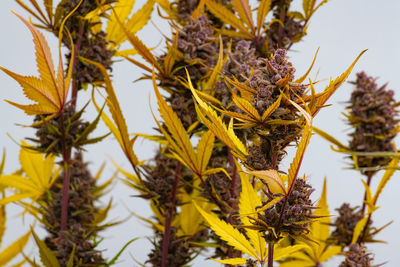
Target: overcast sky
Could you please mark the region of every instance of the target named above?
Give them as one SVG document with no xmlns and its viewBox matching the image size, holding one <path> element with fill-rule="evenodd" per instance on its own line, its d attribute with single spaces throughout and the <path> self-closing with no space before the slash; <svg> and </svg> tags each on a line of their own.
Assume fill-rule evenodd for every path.
<svg viewBox="0 0 400 267">
<path fill-rule="evenodd" d="M 296 45 L 289 54 L 299 76 L 306 71 L 318 47 L 320 52 L 311 78 L 319 71 L 318 79 L 328 79 L 342 73 L 362 50 L 369 49 L 356 66 L 349 80 L 354 80 L 356 72 L 364 70 L 370 75 L 379 77 L 378 83 L 383 84 L 389 81 L 389 88 L 394 89 L 398 100 L 400 99 L 399 54 L 400 40 L 399 34 L 400 24 L 400 2 L 395 0 L 378 1 L 370 0 L 331 0 L 316 13 L 304 41 Z M 345 201 L 359 206 L 363 195 L 361 177 L 356 171 L 344 169 L 347 162 L 343 156 L 330 150 L 329 144 L 317 136 L 313 136 L 300 173 L 305 173 L 316 190 L 314 200 L 318 198 L 324 177 L 328 178 L 328 199 L 331 212 Z M 102 234 L 106 238 L 101 244 L 105 257 L 111 258 L 127 241 L 135 237 L 142 237 L 139 241 L 134 242 L 121 257 L 121 261 L 117 266 L 136 266 L 133 257 L 143 262 L 151 248 L 151 243 L 145 238 L 152 233 L 140 222 L 129 214 L 128 209 L 146 218 L 151 215 L 146 202 L 129 196 L 136 193 L 118 182 L 107 197 L 113 197 L 115 206 L 109 217 L 113 219 L 130 219 Z M 33 45 L 29 31 L 9 10 L 14 10 L 27 17 L 26 13 L 12 0 L 1 0 L 0 5 L 0 65 L 20 74 L 36 74 Z M 127 62 L 119 62 L 114 65 L 113 75 L 115 88 L 131 132 L 140 132 L 149 133 L 155 124 L 150 113 L 148 98 L 152 88 L 148 82 L 131 82 L 141 75 L 142 71 Z M 388 262 L 386 266 L 397 266 L 400 262 L 400 213 L 398 207 L 400 199 L 400 175 L 396 174 L 385 189 L 378 203 L 381 208 L 373 215 L 374 225 L 379 227 L 393 220 L 392 224 L 377 237 L 381 240 L 386 240 L 388 244 L 367 245 L 376 255 L 376 263 Z M 23 128 L 14 124 L 29 124 L 32 120 L 21 111 L 2 101 L 0 105 L 1 122 L 0 133 L 0 146 L 7 149 L 6 173 L 10 173 L 18 169 L 18 146 L 8 137 L 7 132 L 17 141 L 34 134 L 29 128 Z M 318 127 L 329 132 L 343 142 L 347 142 L 348 127 L 343 123 L 344 102 L 348 100 L 352 89 L 351 85 L 346 83 L 329 101 L 334 105 L 321 111 L 314 123 Z M 94 172 L 106 160 L 108 167 L 103 178 L 109 177 L 114 171 L 110 158 L 128 168 L 129 167 L 114 139 L 109 138 L 104 143 L 89 148 L 84 158 L 91 162 L 90 166 Z M 17 238 L 28 228 L 29 218 L 23 226 L 20 219 L 12 218 L 21 210 L 11 203 L 7 208 L 8 220 L 3 247 Z M 0 73 L 1 100 L 6 99 L 21 103 L 27 103 L 18 84 L 4 74 Z M 151 23 L 138 34 L 149 47 L 157 46 L 163 38 Z M 150 159 L 154 153 L 155 146 L 147 142 L 138 142 L 134 149 L 141 159 Z M 159 19 L 155 11 L 153 21 L 163 32 L 169 32 L 169 26 Z M 56 52 L 57 46 L 56 39 L 51 35 L 47 35 L 52 50 Z M 97 116 L 91 106 L 84 117 L 91 120 Z M 83 93 L 79 101 L 82 106 L 89 98 L 88 93 Z M 98 135 L 108 132 L 102 124 L 97 131 Z M 288 166 L 293 154 L 289 154 L 282 169 Z M 136 0 L 136 9 L 144 4 L 145 0 Z M 199 259 L 193 266 L 204 266 L 205 262 Z M 339 259 L 325 265 L 336 266 Z M 208 260 L 207 266 L 220 266 Z M 156 106 L 152 95 L 152 107 Z M 298 0 L 294 0 L 297 6 L 301 5 Z M 320 85 L 317 89 L 322 90 L 324 86 Z M 376 186 L 377 177 L 372 185 Z"/>
</svg>

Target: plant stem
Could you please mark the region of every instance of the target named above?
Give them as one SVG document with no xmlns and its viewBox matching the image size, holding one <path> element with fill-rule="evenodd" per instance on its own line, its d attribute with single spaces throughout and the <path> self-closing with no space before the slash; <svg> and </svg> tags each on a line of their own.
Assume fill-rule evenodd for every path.
<svg viewBox="0 0 400 267">
<path fill-rule="evenodd" d="M 63 231 L 67 230 L 68 210 L 69 187 L 70 181 L 70 175 L 69 168 L 71 149 L 67 148 L 65 132 L 64 119 L 64 113 L 63 115 L 64 110 L 62 109 L 60 113 L 61 127 L 61 138 L 63 155 L 63 169 L 64 173 L 63 180 L 62 197 L 61 216 L 61 231 Z"/>
<path fill-rule="evenodd" d="M 273 261 L 274 247 L 274 243 L 272 242 L 271 241 L 268 245 L 268 267 L 273 267 Z"/>
<path fill-rule="evenodd" d="M 367 192 L 365 192 L 364 195 L 362 207 L 361 211 L 362 215 L 364 215 L 366 206 L 366 202 L 365 204 Z M 373 174 L 371 173 L 369 173 L 367 179 L 367 184 L 369 187 L 372 179 Z"/>
<path fill-rule="evenodd" d="M 161 267 L 166 267 L 167 261 L 168 252 L 170 237 L 171 229 L 171 225 L 173 217 L 175 206 L 177 191 L 178 183 L 180 175 L 181 169 L 181 164 L 178 160 L 176 167 L 175 177 L 174 181 L 172 194 L 171 205 L 168 211 L 166 218 L 165 229 L 163 238 L 162 251 L 162 258 Z"/>
</svg>

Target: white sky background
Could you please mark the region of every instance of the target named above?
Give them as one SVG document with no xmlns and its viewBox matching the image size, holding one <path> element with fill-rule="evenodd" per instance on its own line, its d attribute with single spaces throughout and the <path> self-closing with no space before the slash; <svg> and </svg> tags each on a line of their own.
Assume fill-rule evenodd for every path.
<svg viewBox="0 0 400 267">
<path fill-rule="evenodd" d="M 356 72 L 364 70 L 371 75 L 379 77 L 378 84 L 389 82 L 389 88 L 395 89 L 396 97 L 400 100 L 398 65 L 400 61 L 400 40 L 399 36 L 400 20 L 398 13 L 400 9 L 400 2 L 395 0 L 378 1 L 368 0 L 332 0 L 316 13 L 312 20 L 308 33 L 303 42 L 294 46 L 295 51 L 289 53 L 298 75 L 302 75 L 310 64 L 317 48 L 321 49 L 311 77 L 314 77 L 319 68 L 319 79 L 335 77 L 343 72 L 363 49 L 370 49 L 360 60 L 349 79 L 354 81 Z M 359 206 L 364 193 L 358 172 L 345 169 L 347 160 L 341 155 L 330 150 L 329 144 L 315 135 L 311 140 L 301 172 L 309 176 L 311 184 L 317 189 L 314 195 L 315 200 L 319 195 L 324 176 L 328 178 L 328 199 L 331 212 L 345 201 Z M 118 182 L 107 197 L 114 197 L 115 208 L 110 212 L 110 219 L 130 219 L 126 222 L 103 233 L 105 239 L 101 245 L 105 258 L 110 258 L 129 240 L 135 237 L 142 237 L 130 246 L 121 257 L 118 266 L 136 266 L 130 255 L 143 262 L 152 246 L 145 236 L 152 234 L 143 224 L 129 214 L 126 207 L 145 217 L 149 217 L 151 213 L 146 202 L 129 196 L 137 193 Z M 0 5 L 0 65 L 20 74 L 31 75 L 37 73 L 31 36 L 28 30 L 9 10 L 14 10 L 26 17 L 26 13 L 12 0 L 1 0 Z M 127 62 L 117 62 L 113 68 L 114 85 L 131 132 L 140 132 L 151 133 L 151 129 L 155 124 L 150 113 L 148 97 L 152 89 L 150 82 L 131 82 L 141 75 L 142 71 Z M 7 99 L 20 103 L 27 103 L 18 84 L 3 73 L 0 76 L 1 99 L 0 106 L 0 147 L 7 148 L 6 174 L 15 171 L 18 167 L 18 146 L 7 136 L 8 132 L 14 139 L 19 140 L 34 134 L 31 129 L 19 127 L 15 123 L 28 125 L 32 120 L 21 111 L 3 101 Z M 388 261 L 387 266 L 398 266 L 400 262 L 400 213 L 397 206 L 400 201 L 400 175 L 396 174 L 385 189 L 378 203 L 381 208 L 373 215 L 374 225 L 380 227 L 393 219 L 394 223 L 376 237 L 381 240 L 386 240 L 388 244 L 367 245 L 376 255 L 376 264 Z M 348 128 L 343 122 L 344 102 L 348 100 L 353 87 L 346 82 L 328 102 L 334 105 L 321 111 L 314 122 L 315 126 L 329 132 L 344 143 L 348 140 Z M 90 161 L 94 173 L 103 161 L 107 161 L 108 167 L 104 174 L 104 180 L 112 174 L 114 169 L 109 159 L 113 158 L 128 169 L 129 165 L 123 156 L 117 143 L 111 137 L 104 142 L 87 147 L 86 160 Z M 11 203 L 7 208 L 8 219 L 3 248 L 22 234 L 29 228 L 27 223 L 23 226 L 20 219 L 15 217 L 21 209 Z M 151 23 L 138 34 L 149 47 L 157 46 L 163 38 Z M 135 150 L 141 159 L 150 159 L 154 153 L 155 146 L 146 141 L 135 144 Z M 169 26 L 153 12 L 153 21 L 163 32 L 170 34 Z M 193 266 L 220 266 L 210 260 L 205 261 L 198 259 Z M 84 116 L 89 120 L 93 120 L 96 115 L 91 105 Z M 51 47 L 56 53 L 57 45 L 55 36 L 47 35 Z M 89 98 L 89 92 L 79 94 L 81 107 Z M 102 124 L 96 132 L 99 136 L 108 131 Z M 286 169 L 293 153 L 289 153 L 282 169 Z M 136 0 L 136 9 L 144 4 L 145 0 Z M 337 260 L 325 266 L 337 266 Z M 380 172 L 372 186 L 376 186 Z M 300 1 L 294 0 L 296 6 L 300 6 Z M 156 109 L 153 95 L 152 106 Z M 322 90 L 322 84 L 316 88 Z"/>
</svg>

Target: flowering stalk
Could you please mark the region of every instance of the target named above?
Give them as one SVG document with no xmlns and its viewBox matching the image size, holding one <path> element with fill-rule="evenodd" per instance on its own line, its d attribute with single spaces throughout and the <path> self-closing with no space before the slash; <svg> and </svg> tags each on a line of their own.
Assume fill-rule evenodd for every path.
<svg viewBox="0 0 400 267">
<path fill-rule="evenodd" d="M 173 185 L 173 189 L 172 193 L 171 204 L 166 215 L 166 219 L 165 228 L 163 239 L 162 256 L 162 258 L 161 267 L 166 267 L 168 253 L 168 249 L 170 242 L 171 224 L 173 219 L 173 215 L 175 208 L 176 198 L 178 185 L 181 169 L 181 164 L 182 163 L 178 162 L 176 168 L 175 177 Z"/>
</svg>

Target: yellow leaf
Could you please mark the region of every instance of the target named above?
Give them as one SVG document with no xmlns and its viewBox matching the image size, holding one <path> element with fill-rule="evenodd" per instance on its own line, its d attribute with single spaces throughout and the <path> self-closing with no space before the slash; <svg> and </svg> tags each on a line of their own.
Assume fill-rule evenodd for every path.
<svg viewBox="0 0 400 267">
<path fill-rule="evenodd" d="M 271 207 L 281 200 L 281 199 L 285 197 L 284 196 L 280 196 L 276 197 L 272 200 L 263 206 L 261 208 L 257 209 L 257 213 L 259 213 L 270 208 Z"/>
<path fill-rule="evenodd" d="M 164 130 L 160 124 L 159 127 L 162 132 L 170 143 L 175 151 L 179 156 L 182 161 L 187 167 L 200 176 L 202 170 L 197 163 L 200 163 L 195 152 L 190 140 L 190 138 L 185 129 L 182 123 L 177 115 L 174 111 L 171 106 L 169 106 L 161 95 L 156 84 L 155 75 L 153 71 L 153 85 L 156 95 L 161 116 L 164 120 L 164 122 L 168 129 L 169 133 Z M 172 139 L 169 134 L 170 132 Z"/>
<path fill-rule="evenodd" d="M 279 106 L 282 98 L 282 93 L 277 100 L 269 107 L 265 111 L 262 116 L 261 121 L 264 122 L 265 122 Z"/>
<path fill-rule="evenodd" d="M 324 251 L 320 258 L 320 263 L 324 262 L 330 259 L 330 258 L 339 254 L 342 252 L 342 247 L 338 246 L 332 246 L 330 247 Z"/>
<path fill-rule="evenodd" d="M 0 246 L 1 248 L 2 241 L 6 227 L 6 212 L 5 205 L 2 205 L 0 208 Z"/>
<path fill-rule="evenodd" d="M 199 206 L 195 204 L 195 205 L 198 210 L 208 223 L 210 227 L 220 238 L 228 243 L 228 244 L 236 249 L 241 251 L 255 258 L 258 258 L 256 253 L 251 245 L 244 235 L 242 234 L 236 229 L 231 225 L 221 220 L 215 215 L 204 211 Z"/>
<path fill-rule="evenodd" d="M 223 55 L 223 44 L 221 36 L 218 38 L 220 39 L 220 43 L 219 54 L 217 63 L 214 67 L 211 73 L 210 77 L 207 82 L 205 88 L 214 88 L 216 82 L 217 76 L 221 72 L 223 65 L 224 60 Z"/>
<path fill-rule="evenodd" d="M 50 178 L 51 178 L 54 166 L 55 156 L 49 155 L 43 159 L 43 155 L 40 153 L 36 153 L 32 151 L 28 151 L 27 149 L 22 148 L 20 152 L 19 158 L 21 166 L 28 177 L 36 184 L 40 187 L 46 189 L 50 188 L 49 186 Z M 23 141 L 22 141 L 22 147 L 29 145 Z"/>
<path fill-rule="evenodd" d="M 115 40 L 117 35 L 117 33 L 120 29 L 119 28 L 118 20 L 117 22 L 116 16 L 116 14 L 122 23 L 124 23 L 125 22 L 132 11 L 135 1 L 136 0 L 118 0 L 120 1 L 116 2 L 113 8 L 114 12 L 111 12 L 110 16 L 107 23 L 106 33 L 107 35 L 106 36 L 107 40 Z"/>
<path fill-rule="evenodd" d="M 230 259 L 219 260 L 213 259 L 213 260 L 219 263 L 225 264 L 228 265 L 241 265 L 246 264 L 247 259 L 243 258 L 232 258 Z"/>
<path fill-rule="evenodd" d="M 291 189 L 298 174 L 305 152 L 310 140 L 312 133 L 311 127 L 307 124 L 305 127 L 301 138 L 294 158 L 290 166 L 288 173 L 288 188 L 287 192 L 291 192 Z"/>
<path fill-rule="evenodd" d="M 399 158 L 393 158 L 389 164 L 378 186 L 375 194 L 373 198 L 373 204 L 375 205 L 381 193 L 384 188 L 395 172 L 399 162 Z"/>
<path fill-rule="evenodd" d="M 240 141 L 232 131 L 228 131 L 225 124 L 222 121 L 221 117 L 218 117 L 215 111 L 200 98 L 193 86 L 191 82 L 189 74 L 187 72 L 189 87 L 192 92 L 194 98 L 197 103 L 196 108 L 197 113 L 200 119 L 214 134 L 216 136 L 229 147 L 231 148 L 233 153 L 236 153 L 238 157 L 243 158 L 247 153 L 246 148 Z"/>
<path fill-rule="evenodd" d="M 247 35 L 248 37 L 252 37 L 252 35 L 246 28 L 240 19 L 237 18 L 234 13 L 233 13 L 223 5 L 218 3 L 213 0 L 206 0 L 206 5 L 210 12 L 225 23 L 230 25 L 239 30 L 243 33 Z"/>
<path fill-rule="evenodd" d="M 254 24 L 251 11 L 251 8 L 249 4 L 249 0 L 233 0 L 232 3 L 234 9 L 238 14 L 240 19 L 246 23 L 253 33 L 255 32 Z"/>
<path fill-rule="evenodd" d="M 204 171 L 206 168 L 210 159 L 214 145 L 215 138 L 214 134 L 210 131 L 206 131 L 202 136 L 197 146 L 197 158 L 198 162 L 197 165 L 201 171 Z"/>
<path fill-rule="evenodd" d="M 314 118 L 316 114 L 317 114 L 326 102 L 339 87 L 343 84 L 350 74 L 355 65 L 359 59 L 367 50 L 363 50 L 359 55 L 345 72 L 338 77 L 334 80 L 331 79 L 329 85 L 324 89 L 323 94 L 319 96 L 316 100 L 315 106 L 311 109 L 311 113 Z"/>
<path fill-rule="evenodd" d="M 313 8 L 315 4 L 316 0 L 303 0 L 303 10 L 306 18 L 309 18 L 311 16 Z"/>
<path fill-rule="evenodd" d="M 266 16 L 267 16 L 270 10 L 272 0 L 261 0 L 257 12 L 257 25 L 258 33 L 260 33 L 262 28 L 263 28 Z"/>
<path fill-rule="evenodd" d="M 3 266 L 13 259 L 13 258 L 21 252 L 26 245 L 28 241 L 30 236 L 30 232 L 28 232 L 13 243 L 0 253 L 0 266 Z"/>
<path fill-rule="evenodd" d="M 350 243 L 355 244 L 357 242 L 368 221 L 368 216 L 365 217 L 361 219 L 361 220 L 357 222 L 356 226 L 354 228 L 353 236 L 352 238 L 352 242 Z"/>
<path fill-rule="evenodd" d="M 105 87 L 107 94 L 106 102 L 113 119 L 114 123 L 106 116 L 101 115 L 104 121 L 119 142 L 126 156 L 130 162 L 134 166 L 138 166 L 139 162 L 134 152 L 132 147 L 133 143 L 130 139 L 128 130 L 125 119 L 123 115 L 110 78 L 105 68 L 100 64 L 91 60 L 79 57 L 83 61 L 92 64 L 98 68 L 104 76 L 106 85 Z"/>
<path fill-rule="evenodd" d="M 283 181 L 279 173 L 275 170 L 270 169 L 272 170 L 254 171 L 248 172 L 251 174 L 262 180 L 267 184 L 269 189 L 273 194 L 277 194 L 277 193 L 286 195 L 285 186 Z"/>
<path fill-rule="evenodd" d="M 0 67 L 0 69 L 17 81 L 23 87 L 25 95 L 38 104 L 32 105 L 21 105 L 8 101 L 9 103 L 22 109 L 29 115 L 38 114 L 46 114 L 59 112 L 63 107 L 66 100 L 68 89 L 64 84 L 64 80 L 62 75 L 56 76 L 50 50 L 49 46 L 42 33 L 36 30 L 34 26 L 29 22 L 16 13 L 14 13 L 29 29 L 32 33 L 36 54 L 36 60 L 40 78 L 38 78 L 27 76 L 27 77 L 16 74 L 4 68 Z"/>
<path fill-rule="evenodd" d="M 294 82 L 296 83 L 302 83 L 307 77 L 311 71 L 313 67 L 317 57 L 319 51 L 319 47 L 316 52 L 313 60 L 311 65 L 304 75 L 299 78 Z"/>
<path fill-rule="evenodd" d="M 280 246 L 275 247 L 274 256 L 273 255 L 274 261 L 277 261 L 287 257 L 289 257 L 294 253 L 303 249 L 307 246 L 304 245 L 291 245 L 293 246 L 285 247 L 278 247 Z"/>
<path fill-rule="evenodd" d="M 115 47 L 117 47 L 122 44 L 125 40 L 129 39 L 129 36 L 136 33 L 146 25 L 150 18 L 153 8 L 155 2 L 152 0 L 148 0 L 143 6 L 143 7 L 130 17 L 125 23 L 119 16 L 112 12 L 116 19 L 118 25 L 118 21 L 121 22 L 120 27 L 117 31 L 114 31 L 115 34 L 109 39 Z M 123 29 L 121 30 L 122 25 L 123 23 Z"/>
<path fill-rule="evenodd" d="M 194 235 L 204 228 L 203 223 L 204 220 L 202 216 L 196 208 L 194 202 L 204 210 L 207 212 L 210 212 L 213 206 L 212 204 L 205 200 L 199 197 L 194 196 L 195 192 L 190 195 L 186 193 L 182 193 L 182 202 L 187 204 L 181 205 L 181 211 L 179 214 L 180 224 L 183 231 L 185 235 L 192 236 Z"/>
<path fill-rule="evenodd" d="M 364 201 L 368 208 L 368 213 L 370 213 L 377 209 L 376 208 L 373 203 L 372 198 L 372 193 L 370 188 L 368 184 L 363 180 L 361 180 L 365 189 L 365 193 L 366 199 Z"/>
<path fill-rule="evenodd" d="M 241 220 L 244 225 L 251 225 L 250 221 L 246 214 L 256 214 L 256 208 L 262 206 L 262 203 L 260 198 L 255 191 L 249 181 L 249 177 L 245 172 L 240 172 L 241 183 L 242 189 L 239 199 L 239 213 L 241 216 Z M 249 238 L 254 247 L 257 251 L 261 259 L 266 258 L 266 244 L 265 240 L 261 235 L 260 231 L 249 229 L 247 229 L 246 234 Z"/>
<path fill-rule="evenodd" d="M 232 91 L 232 99 L 237 106 L 243 111 L 255 120 L 260 121 L 261 121 L 261 118 L 257 110 L 252 106 L 250 102 L 245 99 L 238 96 L 234 93 Z"/>
<path fill-rule="evenodd" d="M 314 127 L 312 127 L 313 131 L 326 140 L 335 145 L 339 148 L 346 150 L 350 150 L 350 148 L 344 145 L 339 141 L 332 136 L 327 133 L 324 131 L 318 128 Z"/>
</svg>

